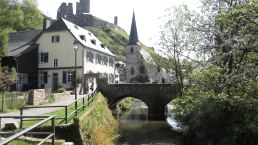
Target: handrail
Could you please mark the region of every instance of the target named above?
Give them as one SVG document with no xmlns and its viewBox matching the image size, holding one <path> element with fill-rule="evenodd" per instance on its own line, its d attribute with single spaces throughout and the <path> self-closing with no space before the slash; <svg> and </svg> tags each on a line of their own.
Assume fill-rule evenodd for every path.
<svg viewBox="0 0 258 145">
<path fill-rule="evenodd" d="M 96 94 L 96 90 L 93 91 L 93 92 L 75 100 L 67 105 L 56 105 L 50 106 L 52 105 L 46 106 L 26 106 L 20 107 L 20 116 L 23 116 L 23 111 L 24 109 L 35 108 L 65 108 L 65 116 L 61 118 L 60 117 L 58 118 L 56 117 L 55 119 L 65 119 L 65 123 L 67 123 L 69 118 L 75 114 L 80 110 L 84 110 L 85 106 L 90 104 L 89 103 L 93 100 L 93 99 Z M 68 115 L 68 107 L 77 102 L 81 100 L 83 100 L 83 104 L 76 109 Z M 20 128 L 22 128 L 23 122 L 24 121 L 23 118 L 20 118 Z M 89 99 L 85 102 L 84 100 L 87 96 L 88 98 Z M 90 96 L 90 100 L 89 98 Z"/>
<path fill-rule="evenodd" d="M 45 118 L 45 119 L 31 126 L 30 127 L 23 130 L 7 138 L 2 141 L 0 141 L 0 144 L 6 144 L 10 142 L 27 133 L 33 129 L 41 125 L 50 120 L 51 120 L 51 126 L 52 130 L 48 136 L 38 144 L 43 144 L 47 139 L 52 138 L 52 145 L 56 144 L 55 143 L 55 126 L 54 122 L 55 116 L 0 116 L 0 122 L 1 124 L 1 119 L 4 118 L 12 118 L 16 119 L 23 118 Z"/>
</svg>

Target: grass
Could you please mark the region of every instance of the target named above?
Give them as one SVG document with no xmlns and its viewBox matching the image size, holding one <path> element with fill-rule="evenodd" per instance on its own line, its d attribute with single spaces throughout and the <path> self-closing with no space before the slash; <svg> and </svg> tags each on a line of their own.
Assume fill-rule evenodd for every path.
<svg viewBox="0 0 258 145">
<path fill-rule="evenodd" d="M 37 142 L 29 141 L 25 140 L 20 140 L 20 139 L 13 141 L 7 145 L 33 145 L 37 144 Z M 56 111 L 54 111 L 43 115 L 55 115 L 57 117 L 64 117 L 65 115 L 65 111 L 64 109 L 60 109 Z M 78 114 L 78 117 L 82 116 L 94 103 L 98 98 L 99 95 L 98 95 L 94 97 L 93 102 L 92 102 L 87 106 L 85 106 L 85 109 L 80 111 Z M 38 120 L 34 120 L 30 121 L 24 121 L 23 123 L 23 127 L 28 127 L 40 121 Z M 73 105 L 69 106 L 68 109 L 68 115 L 74 111 L 75 109 L 74 103 Z M 65 123 L 65 119 L 60 119 L 62 120 L 55 120 L 55 125 Z M 42 126 L 47 126 L 51 125 L 51 121 L 45 122 L 47 123 L 42 124 Z M 74 116 L 71 116 L 69 121 L 67 122 L 69 123 L 73 123 L 73 119 L 72 118 L 76 115 L 72 115 Z M 82 100 L 78 102 L 78 109 L 83 103 L 83 102 Z M 61 143 L 55 143 L 58 145 Z M 46 143 L 46 145 L 50 144 L 48 143 Z"/>
<path fill-rule="evenodd" d="M 114 145 L 119 136 L 118 135 L 118 125 L 117 121 L 113 118 L 112 114 L 108 107 L 107 103 L 102 94 L 98 94 L 98 102 L 94 104 L 96 105 L 94 109 L 83 121 L 80 125 L 80 130 L 83 140 L 83 144 L 91 145 L 95 145 L 99 144 L 104 145 Z"/>
<path fill-rule="evenodd" d="M 55 111 L 54 111 L 43 115 L 53 115 L 57 118 L 61 118 L 65 117 L 65 109 L 63 108 L 61 109 L 59 109 Z M 39 121 L 33 120 L 31 121 L 24 121 L 23 124 L 24 127 L 28 127 L 38 122 Z M 72 113 L 75 109 L 75 105 L 73 104 L 69 106 L 67 111 L 68 115 Z M 79 116 L 80 116 L 86 112 L 88 108 L 90 108 L 91 107 L 93 103 L 90 103 L 89 106 L 85 106 L 85 109 L 79 112 L 78 115 Z M 57 124 L 61 124 L 65 123 L 65 119 L 56 119 L 55 122 L 56 126 Z M 73 119 L 72 119 L 75 115 L 76 114 L 72 115 L 68 121 L 68 123 L 73 123 Z M 79 107 L 84 103 L 82 102 L 84 101 L 80 100 L 77 105 L 79 109 Z M 51 123 L 50 121 L 47 122 L 43 124 L 43 125 L 47 126 L 52 124 Z M 95 101 L 98 97 L 97 98 L 98 94 L 96 97 L 94 97 L 93 101 Z M 86 103 L 86 98 L 85 101 Z"/>
<path fill-rule="evenodd" d="M 16 111 L 21 107 L 26 105 L 28 100 L 29 99 L 25 97 L 23 98 L 17 96 L 21 96 L 25 95 L 21 92 L 4 92 L 4 95 L 6 99 L 4 100 L 6 100 L 5 104 L 5 108 L 6 108 L 4 112 L 3 112 L 0 113 L 12 112 Z M 0 92 L 0 108 L 2 112 L 2 99 L 3 92 Z"/>
<path fill-rule="evenodd" d="M 7 144 L 10 145 L 36 145 L 40 142 L 32 141 L 25 140 L 17 139 L 19 140 L 15 140 Z M 61 143 L 56 142 L 55 145 L 61 145 Z M 44 145 L 51 145 L 51 143 L 44 143 Z"/>
</svg>

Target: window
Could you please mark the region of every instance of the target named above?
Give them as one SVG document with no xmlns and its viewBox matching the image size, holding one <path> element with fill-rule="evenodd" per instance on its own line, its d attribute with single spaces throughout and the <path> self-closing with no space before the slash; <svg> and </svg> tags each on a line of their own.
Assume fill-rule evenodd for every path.
<svg viewBox="0 0 258 145">
<path fill-rule="evenodd" d="M 131 67 L 131 71 L 130 69 L 131 75 L 132 75 L 136 74 L 135 73 L 134 67 Z"/>
<path fill-rule="evenodd" d="M 86 36 L 84 35 L 80 35 L 81 40 L 87 41 L 86 40 Z"/>
<path fill-rule="evenodd" d="M 39 84 L 44 84 L 48 82 L 48 72 L 47 71 L 45 72 L 39 72 Z"/>
<path fill-rule="evenodd" d="M 28 84 L 28 74 L 23 73 L 19 73 L 18 76 L 18 83 L 21 84 Z"/>
<path fill-rule="evenodd" d="M 48 53 L 40 53 L 40 63 L 47 63 L 48 61 Z"/>
<path fill-rule="evenodd" d="M 73 72 L 67 72 L 67 83 L 72 83 L 73 81 Z"/>
<path fill-rule="evenodd" d="M 39 75 L 39 84 L 44 84 L 44 72 L 40 72 Z"/>
<path fill-rule="evenodd" d="M 95 39 L 91 39 L 91 43 L 95 45 L 96 45 L 96 40 Z"/>
<path fill-rule="evenodd" d="M 92 62 L 93 64 L 94 58 L 94 53 L 90 52 L 92 51 L 87 51 L 86 58 L 87 63 L 88 62 Z"/>
<path fill-rule="evenodd" d="M 114 59 L 113 58 L 109 58 L 109 66 L 112 66 L 113 68 L 114 63 Z"/>
<path fill-rule="evenodd" d="M 57 67 L 58 65 L 58 59 L 54 59 L 54 67 Z"/>
<path fill-rule="evenodd" d="M 100 44 L 101 47 L 105 49 L 105 45 L 104 44 Z"/>
<path fill-rule="evenodd" d="M 104 57 L 100 55 L 100 54 L 97 55 L 98 59 L 98 64 L 102 64 L 103 58 Z"/>
<path fill-rule="evenodd" d="M 107 56 L 103 56 L 103 61 L 104 65 L 108 66 L 107 65 L 108 63 L 108 59 Z"/>
<path fill-rule="evenodd" d="M 134 48 L 132 46 L 130 50 L 132 54 L 133 51 L 134 53 Z"/>
<path fill-rule="evenodd" d="M 98 61 L 98 54 L 95 54 L 95 62 L 97 65 Z"/>
<path fill-rule="evenodd" d="M 56 43 L 60 42 L 60 36 L 58 35 L 54 35 L 56 36 L 52 36 L 52 43 Z"/>
</svg>

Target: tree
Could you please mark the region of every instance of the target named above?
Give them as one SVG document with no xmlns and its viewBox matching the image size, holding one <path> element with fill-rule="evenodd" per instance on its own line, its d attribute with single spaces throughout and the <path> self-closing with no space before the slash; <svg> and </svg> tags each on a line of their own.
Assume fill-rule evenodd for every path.
<svg viewBox="0 0 258 145">
<path fill-rule="evenodd" d="M 24 30 L 33 29 L 38 29 L 42 28 L 43 16 L 38 8 L 38 5 L 36 0 L 23 0 L 22 4 L 21 5 L 21 9 L 25 15 L 24 14 L 23 25 L 22 29 Z"/>
<path fill-rule="evenodd" d="M 190 74 L 192 82 L 188 88 L 185 88 L 182 97 L 174 100 L 176 118 L 187 126 L 186 141 L 190 140 L 192 144 L 230 145 L 256 145 L 258 141 L 257 139 L 258 133 L 258 98 L 257 94 L 258 90 L 258 76 L 257 72 L 258 64 L 258 45 L 257 41 L 258 27 L 257 23 L 258 13 L 258 0 L 225 0 L 219 1 L 207 0 L 203 0 L 203 7 L 204 15 L 193 14 L 196 19 L 191 25 L 192 29 L 198 37 L 197 42 L 203 42 L 194 49 L 203 57 L 205 67 L 199 68 L 197 72 Z M 211 42 L 206 44 L 205 42 Z"/>
<path fill-rule="evenodd" d="M 0 32 L 0 60 L 1 62 L 1 58 L 5 56 L 6 56 L 7 52 L 8 45 L 7 47 L 8 41 L 8 30 L 6 29 L 1 29 Z"/>
<path fill-rule="evenodd" d="M 6 55 L 7 53 L 8 37 L 8 33 L 14 31 L 24 31 L 33 29 L 37 29 L 41 28 L 42 24 L 43 16 L 38 8 L 36 0 L 23 0 L 21 4 L 18 0 L 0 0 L 0 58 Z"/>
<path fill-rule="evenodd" d="M 0 89 L 4 90 L 11 86 L 11 85 L 17 81 L 17 74 L 14 68 L 3 67 L 1 68 L 0 66 Z"/>
<path fill-rule="evenodd" d="M 191 18 L 191 13 L 185 5 L 180 5 L 182 6 L 174 7 L 173 8 L 166 10 L 168 14 L 164 17 L 165 19 L 165 23 L 160 33 L 160 44 L 161 48 L 160 51 L 164 56 L 168 58 L 168 65 L 174 70 L 174 74 L 176 81 L 179 85 L 180 86 L 180 90 L 182 91 L 184 87 L 183 80 L 184 80 L 182 71 L 183 67 L 182 63 L 185 58 L 190 58 L 189 54 L 193 46 L 192 43 L 195 39 L 190 30 Z"/>
</svg>

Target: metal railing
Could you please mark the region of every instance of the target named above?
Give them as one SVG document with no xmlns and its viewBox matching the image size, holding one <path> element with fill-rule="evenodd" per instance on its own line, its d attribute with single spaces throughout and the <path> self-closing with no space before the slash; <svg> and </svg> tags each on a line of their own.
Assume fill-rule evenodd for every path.
<svg viewBox="0 0 258 145">
<path fill-rule="evenodd" d="M 2 145 L 2 144 L 4 145 L 18 138 L 23 135 L 49 135 L 41 141 L 41 142 L 37 144 L 40 145 L 44 143 L 49 139 L 51 138 L 51 144 L 54 145 L 55 143 L 55 124 L 54 119 L 55 121 L 55 116 L 0 116 L 0 127 L 1 125 L 1 119 L 4 118 L 11 118 L 15 119 L 28 118 L 35 118 L 40 119 L 44 118 L 43 120 L 29 127 L 24 129 L 19 132 L 2 132 L 1 127 L 0 128 L 0 135 L 11 135 L 10 137 L 3 139 L 5 140 L 0 140 L 0 144 Z M 30 132 L 30 131 L 43 124 L 51 120 L 51 132 Z"/>
<path fill-rule="evenodd" d="M 24 109 L 37 108 L 64 108 L 65 110 L 65 116 L 63 117 L 58 117 L 54 118 L 57 120 L 58 119 L 64 119 L 66 124 L 67 124 L 69 119 L 75 114 L 76 117 L 77 115 L 77 114 L 80 110 L 84 110 L 86 106 L 89 106 L 90 102 L 92 102 L 94 98 L 95 94 L 96 96 L 96 91 L 95 91 L 91 93 L 86 95 L 85 96 L 74 101 L 67 105 L 63 105 L 51 106 L 52 105 L 48 106 L 25 106 L 20 108 L 20 116 L 23 116 L 23 111 Z M 68 107 L 76 103 L 77 101 L 77 105 L 80 100 L 82 100 L 82 105 L 80 106 L 69 114 L 68 113 Z M 23 125 L 23 121 L 27 121 L 22 119 L 24 118 L 21 118 L 20 121 L 20 127 L 21 129 Z M 86 102 L 86 98 L 87 96 L 87 100 Z"/>
</svg>

